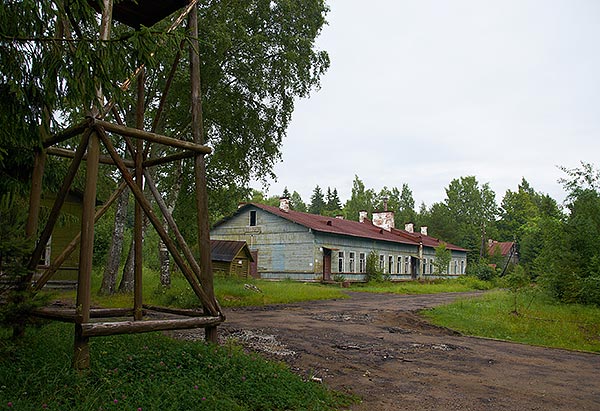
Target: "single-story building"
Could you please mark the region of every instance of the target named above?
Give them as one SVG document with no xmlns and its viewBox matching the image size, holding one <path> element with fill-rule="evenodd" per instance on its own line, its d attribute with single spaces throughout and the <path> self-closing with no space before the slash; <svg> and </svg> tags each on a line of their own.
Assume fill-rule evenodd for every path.
<svg viewBox="0 0 600 411">
<path fill-rule="evenodd" d="M 235 276 L 245 278 L 249 277 L 251 273 L 251 268 L 254 258 L 245 241 L 237 241 L 217 240 L 211 239 L 211 256 L 213 264 L 213 271 L 217 274 L 228 276 Z"/>
<path fill-rule="evenodd" d="M 346 280 L 360 281 L 365 278 L 367 256 L 373 250 L 378 256 L 380 269 L 393 280 L 414 279 L 434 275 L 435 248 L 443 242 L 427 235 L 427 227 L 421 227 L 420 233 L 415 233 L 413 223 L 407 224 L 404 230 L 394 228 L 394 211 L 373 212 L 372 221 L 367 218 L 367 211 L 361 212 L 358 221 L 299 212 L 290 209 L 289 200 L 284 198 L 277 207 L 254 203 L 243 203 L 233 215 L 218 222 L 211 230 L 211 238 L 221 240 L 245 241 L 255 256 L 257 276 L 266 279 L 290 279 L 307 281 L 332 280 L 335 275 L 343 275 Z M 455 276 L 464 274 L 467 262 L 466 249 L 445 242 L 447 249 L 451 251 L 451 260 L 443 276 Z"/>
</svg>

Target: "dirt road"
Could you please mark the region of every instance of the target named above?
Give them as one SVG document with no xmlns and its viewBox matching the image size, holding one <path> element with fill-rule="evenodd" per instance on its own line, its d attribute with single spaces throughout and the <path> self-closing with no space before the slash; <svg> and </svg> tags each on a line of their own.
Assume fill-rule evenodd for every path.
<svg viewBox="0 0 600 411">
<path fill-rule="evenodd" d="M 466 337 L 451 331 L 430 325 L 416 314 L 416 310 L 444 303 L 469 295 L 464 293 L 411 296 L 351 293 L 349 299 L 264 307 L 227 310 L 227 322 L 220 328 L 223 335 L 233 336 L 248 347 L 270 357 L 285 361 L 294 369 L 308 378 L 315 377 L 334 389 L 351 392 L 362 398 L 362 403 L 352 406 L 353 410 L 600 410 L 600 355 L 581 353 Z"/>
</svg>

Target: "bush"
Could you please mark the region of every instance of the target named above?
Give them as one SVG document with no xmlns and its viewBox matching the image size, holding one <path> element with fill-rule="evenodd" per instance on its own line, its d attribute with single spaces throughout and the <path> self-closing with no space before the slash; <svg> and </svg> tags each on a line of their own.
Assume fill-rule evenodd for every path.
<svg viewBox="0 0 600 411">
<path fill-rule="evenodd" d="M 29 274 L 27 267 L 31 254 L 33 242 L 25 238 L 25 229 L 27 218 L 27 208 L 25 200 L 5 193 L 0 199 L 0 277 L 2 281 L 0 288 L 0 300 L 2 304 L 0 308 L 0 327 L 13 327 L 17 326 L 22 329 L 30 319 L 29 312 L 38 306 L 42 305 L 44 301 L 35 298 L 34 294 L 27 290 L 24 282 Z"/>
<path fill-rule="evenodd" d="M 367 282 L 381 282 L 383 279 L 383 272 L 379 266 L 379 260 L 378 255 L 373 249 L 367 257 L 366 264 L 366 274 L 365 278 Z"/>
<path fill-rule="evenodd" d="M 497 276 L 496 270 L 488 264 L 487 260 L 482 259 L 477 263 L 468 264 L 470 268 L 469 270 L 469 274 L 474 276 L 483 281 L 493 281 Z"/>
<path fill-rule="evenodd" d="M 600 306 L 600 276 L 596 275 L 579 280 L 579 294 L 578 299 L 580 303 L 587 304 L 591 304 Z"/>
</svg>

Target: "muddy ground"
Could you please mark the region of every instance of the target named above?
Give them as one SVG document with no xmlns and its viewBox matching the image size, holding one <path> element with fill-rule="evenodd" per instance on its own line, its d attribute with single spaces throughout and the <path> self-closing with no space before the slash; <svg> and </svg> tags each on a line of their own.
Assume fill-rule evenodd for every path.
<svg viewBox="0 0 600 411">
<path fill-rule="evenodd" d="M 462 336 L 456 332 L 430 325 L 417 314 L 417 310 L 445 303 L 468 294 L 462 293 L 410 296 L 357 293 L 349 292 L 349 299 L 249 308 L 227 309 L 227 322 L 219 328 L 221 336 L 235 338 L 247 347 L 270 358 L 285 361 L 293 369 L 307 378 L 322 382 L 332 388 L 358 395 L 363 400 L 349 409 L 357 410 L 600 410 L 600 355 L 543 348 Z M 202 330 L 181 332 L 181 338 L 197 338 Z"/>
</svg>

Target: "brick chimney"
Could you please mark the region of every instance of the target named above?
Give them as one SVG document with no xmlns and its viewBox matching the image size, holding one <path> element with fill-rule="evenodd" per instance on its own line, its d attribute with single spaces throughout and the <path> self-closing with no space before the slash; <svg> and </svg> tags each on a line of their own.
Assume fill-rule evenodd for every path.
<svg viewBox="0 0 600 411">
<path fill-rule="evenodd" d="M 383 229 L 387 231 L 391 231 L 395 227 L 394 218 L 394 212 L 385 210 L 386 211 L 376 212 L 373 213 L 372 221 L 374 225 Z"/>
<path fill-rule="evenodd" d="M 360 223 L 364 223 L 365 219 L 367 219 L 368 212 L 365 210 L 360 210 L 359 213 L 359 221 Z"/>
<path fill-rule="evenodd" d="M 422 235 L 427 236 L 428 234 L 428 227 L 426 226 L 422 226 L 420 229 Z"/>
<path fill-rule="evenodd" d="M 290 210 L 290 201 L 288 198 L 284 197 L 280 198 L 280 203 L 279 207 L 281 211 L 288 213 Z"/>
<path fill-rule="evenodd" d="M 409 232 L 410 233 L 414 233 L 414 223 L 410 222 L 405 224 L 405 231 Z"/>
</svg>

